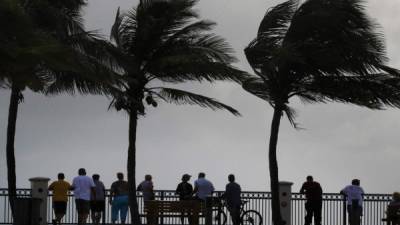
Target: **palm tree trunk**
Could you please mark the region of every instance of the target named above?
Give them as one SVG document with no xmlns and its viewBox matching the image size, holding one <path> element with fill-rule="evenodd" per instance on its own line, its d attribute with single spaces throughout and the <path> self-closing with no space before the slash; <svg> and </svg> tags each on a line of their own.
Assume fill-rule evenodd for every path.
<svg viewBox="0 0 400 225">
<path fill-rule="evenodd" d="M 130 222 L 134 225 L 141 225 L 141 221 L 140 219 L 138 206 L 136 192 L 136 135 L 138 115 L 136 110 L 132 109 L 129 114 L 129 145 L 128 150 L 127 171 L 127 175 L 129 190 L 129 200 L 130 212 L 132 217 Z"/>
<path fill-rule="evenodd" d="M 8 185 L 9 201 L 13 217 L 15 222 L 14 201 L 16 197 L 16 173 L 15 152 L 14 145 L 16 129 L 16 124 L 18 109 L 20 90 L 14 84 L 12 85 L 10 101 L 8 118 L 7 137 L 6 149 L 8 180 Z"/>
<path fill-rule="evenodd" d="M 282 111 L 281 107 L 275 105 L 274 112 L 271 127 L 270 141 L 269 146 L 269 161 L 270 179 L 272 203 L 272 220 L 274 225 L 283 225 L 285 224 L 282 219 L 281 215 L 280 206 L 279 185 L 278 168 L 277 156 L 276 156 L 278 136 Z"/>
</svg>

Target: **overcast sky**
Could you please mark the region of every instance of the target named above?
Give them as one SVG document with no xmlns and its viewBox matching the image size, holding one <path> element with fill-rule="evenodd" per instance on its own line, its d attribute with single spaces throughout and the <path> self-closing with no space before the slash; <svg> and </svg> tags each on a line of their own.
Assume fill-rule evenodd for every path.
<svg viewBox="0 0 400 225">
<path fill-rule="evenodd" d="M 268 104 L 244 91 L 238 85 L 225 83 L 199 85 L 194 84 L 183 85 L 184 88 L 216 98 L 238 109 L 244 115 L 238 118 L 224 111 L 213 111 L 194 106 L 178 106 L 161 103 L 157 109 L 149 109 L 147 115 L 139 120 L 137 144 L 137 179 L 142 181 L 144 174 L 153 174 L 156 189 L 174 189 L 184 172 L 195 176 L 202 170 L 218 189 L 223 189 L 229 173 L 234 173 L 244 190 L 255 191 L 270 191 L 267 152 L 272 109 Z M 359 178 L 367 193 L 389 193 L 400 190 L 400 179 L 395 171 L 400 171 L 400 110 L 373 111 L 351 105 L 335 104 L 302 105 L 294 99 L 291 103 L 299 111 L 297 120 L 305 130 L 294 130 L 283 117 L 278 144 L 278 155 L 280 179 L 295 182 L 293 187 L 296 192 L 307 175 L 313 175 L 326 192 L 337 192 L 353 178 Z M 107 110 L 109 100 L 100 96 L 59 96 L 50 98 L 25 91 L 25 101 L 20 107 L 17 124 L 16 144 L 17 178 L 17 187 L 29 187 L 29 177 L 41 176 L 55 179 L 58 172 L 65 172 L 68 181 L 75 176 L 79 167 L 86 167 L 89 174 L 98 173 L 108 187 L 115 178 L 115 173 L 121 171 L 125 173 L 128 139 L 128 118 L 126 114 Z M 236 66 L 251 72 L 242 50 L 255 36 L 260 21 L 268 8 L 283 1 L 249 0 L 201 0 L 197 7 L 202 18 L 217 21 L 216 33 L 226 38 L 234 48 L 240 61 Z M 387 50 L 391 66 L 400 68 L 400 26 L 400 0 L 367 0 L 366 5 L 368 13 L 380 23 L 387 42 Z M 84 12 L 88 29 L 97 29 L 107 37 L 118 7 L 126 11 L 138 3 L 134 0 L 90 0 Z M 5 154 L 7 118 L 10 91 L 0 90 L 0 187 L 6 187 L 7 183 Z"/>
</svg>

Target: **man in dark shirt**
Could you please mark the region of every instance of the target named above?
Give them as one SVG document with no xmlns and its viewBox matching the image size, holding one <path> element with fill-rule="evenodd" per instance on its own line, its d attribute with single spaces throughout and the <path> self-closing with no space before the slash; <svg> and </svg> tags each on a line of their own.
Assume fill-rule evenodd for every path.
<svg viewBox="0 0 400 225">
<path fill-rule="evenodd" d="M 187 182 L 189 181 L 191 176 L 188 174 L 184 174 L 182 177 L 182 182 L 178 184 L 176 191 L 176 194 L 178 194 L 181 201 L 184 200 L 192 200 L 193 188 L 193 186 L 189 183 Z M 185 213 L 182 213 L 181 218 L 181 223 L 184 224 L 184 219 Z M 192 224 L 192 221 L 190 215 L 188 218 L 189 224 Z"/>
<path fill-rule="evenodd" d="M 178 184 L 176 191 L 176 192 L 179 196 L 179 199 L 182 200 L 190 200 L 192 199 L 193 187 L 188 181 L 189 181 L 191 176 L 188 174 L 184 174 L 182 177 L 182 182 Z"/>
<path fill-rule="evenodd" d="M 226 185 L 226 189 L 224 194 L 223 197 L 225 198 L 228 210 L 230 213 L 232 220 L 233 225 L 239 225 L 240 223 L 240 215 L 241 195 L 241 189 L 240 185 L 235 182 L 235 177 L 232 173 L 228 176 L 228 180 L 230 182 Z"/>
<path fill-rule="evenodd" d="M 321 225 L 321 221 L 322 201 L 322 189 L 319 183 L 314 181 L 312 176 L 307 176 L 307 181 L 303 183 L 302 188 L 301 186 L 300 193 L 307 195 L 306 196 L 306 201 L 305 206 L 306 212 L 305 221 L 305 225 L 311 225 L 313 214 L 314 216 L 314 224 L 317 225 Z"/>
<path fill-rule="evenodd" d="M 112 183 L 110 193 L 110 197 L 109 201 L 112 207 L 111 208 L 111 218 L 112 224 L 116 224 L 116 222 L 118 219 L 118 213 L 120 217 L 121 224 L 125 224 L 126 216 L 127 216 L 129 199 L 128 197 L 129 189 L 128 182 L 124 180 L 124 178 L 123 173 L 117 173 L 117 176 L 118 180 Z"/>
</svg>

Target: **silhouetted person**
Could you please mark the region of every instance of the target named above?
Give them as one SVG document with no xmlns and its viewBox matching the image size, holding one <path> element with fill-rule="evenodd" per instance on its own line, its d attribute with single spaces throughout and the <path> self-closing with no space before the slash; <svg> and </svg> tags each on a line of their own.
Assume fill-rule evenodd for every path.
<svg viewBox="0 0 400 225">
<path fill-rule="evenodd" d="M 92 177 L 96 187 L 95 186 L 96 195 L 91 197 L 91 215 L 93 224 L 98 225 L 100 222 L 102 215 L 105 211 L 105 187 L 103 183 L 99 180 L 100 176 L 98 174 L 94 174 Z"/>
<path fill-rule="evenodd" d="M 345 187 L 340 193 L 345 195 L 347 199 L 347 208 L 349 216 L 349 224 L 352 225 L 360 225 L 361 221 L 362 211 L 363 199 L 364 191 L 360 186 L 360 180 L 356 179 L 352 179 L 352 184 Z"/>
<path fill-rule="evenodd" d="M 112 207 L 111 212 L 111 218 L 112 224 L 115 224 L 118 219 L 118 215 L 119 215 L 121 223 L 121 224 L 125 224 L 125 222 L 128 210 L 129 198 L 128 196 L 129 190 L 128 182 L 124 180 L 124 176 L 123 173 L 117 173 L 117 178 L 118 180 L 112 183 L 110 193 L 110 198 L 109 203 L 110 203 Z"/>
<path fill-rule="evenodd" d="M 63 173 L 59 173 L 58 176 L 58 181 L 55 181 L 51 183 L 48 189 L 52 191 L 53 191 L 53 204 L 52 204 L 55 215 L 56 218 L 53 221 L 53 225 L 60 224 L 62 219 L 66 213 L 67 204 L 68 200 L 68 192 L 71 188 L 71 186 L 68 182 L 64 181 L 65 177 Z"/>
<path fill-rule="evenodd" d="M 137 191 L 141 191 L 143 194 L 144 204 L 147 204 L 147 201 L 150 201 L 155 199 L 154 188 L 151 175 L 147 174 L 146 176 L 145 174 L 145 180 L 140 183 L 137 188 Z M 157 224 L 158 220 L 157 218 L 152 218 L 149 216 L 146 217 L 148 225 L 151 222 L 148 222 L 154 219 L 156 224 Z"/>
<path fill-rule="evenodd" d="M 211 195 L 214 191 L 214 187 L 212 183 L 208 180 L 205 177 L 205 173 L 201 172 L 198 174 L 198 178 L 194 183 L 194 191 L 193 191 L 197 199 L 205 201 L 207 197 L 211 196 Z"/>
<path fill-rule="evenodd" d="M 306 197 L 305 210 L 306 208 L 305 225 L 310 225 L 312 222 L 312 218 L 314 215 L 314 225 L 321 225 L 321 221 L 322 201 L 322 189 L 319 183 L 314 181 L 312 176 L 307 176 L 306 180 L 303 184 L 300 190 L 300 194 L 305 194 Z"/>
<path fill-rule="evenodd" d="M 235 182 L 235 177 L 233 174 L 229 174 L 231 175 L 228 175 L 228 179 L 229 183 L 226 186 L 225 192 L 223 195 L 226 201 L 228 211 L 229 211 L 231 216 L 233 225 L 239 225 L 240 223 L 240 216 L 241 196 L 241 189 L 240 185 Z"/>
<path fill-rule="evenodd" d="M 78 225 L 80 225 L 85 224 L 90 211 L 90 203 L 91 195 L 96 196 L 95 187 L 96 187 L 94 183 L 92 178 L 86 176 L 86 172 L 84 168 L 80 168 L 78 171 L 78 176 L 73 179 L 73 182 L 72 187 L 74 191 L 76 208 L 78 213 Z"/>
<path fill-rule="evenodd" d="M 137 191 L 139 191 L 143 192 L 143 197 L 145 201 L 152 200 L 156 199 L 155 198 L 153 187 L 152 176 L 150 175 L 145 175 L 145 180 L 140 183 L 137 188 Z"/>
<path fill-rule="evenodd" d="M 400 193 L 398 192 L 394 192 L 392 196 L 392 200 L 389 204 L 387 208 L 387 219 L 392 222 L 389 224 L 396 225 L 400 225 L 400 215 L 398 215 L 398 211 L 400 210 Z"/>
<path fill-rule="evenodd" d="M 179 200 L 183 201 L 188 200 L 192 200 L 193 186 L 189 183 L 187 182 L 190 180 L 191 176 L 188 174 L 184 174 L 182 177 L 182 182 L 178 184 L 176 191 L 176 195 L 177 193 L 179 196 Z M 184 213 L 182 213 L 181 218 L 181 223 L 184 224 Z M 190 215 L 188 219 L 189 220 L 189 224 L 193 224 L 192 223 Z"/>
</svg>

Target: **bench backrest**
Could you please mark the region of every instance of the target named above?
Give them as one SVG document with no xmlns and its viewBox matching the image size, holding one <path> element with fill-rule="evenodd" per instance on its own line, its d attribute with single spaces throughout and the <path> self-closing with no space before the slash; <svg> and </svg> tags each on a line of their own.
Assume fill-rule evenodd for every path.
<svg viewBox="0 0 400 225">
<path fill-rule="evenodd" d="M 154 200 L 152 201 L 145 201 L 144 207 L 144 211 L 150 214 L 168 213 L 179 212 L 192 212 L 192 213 L 196 212 L 200 212 L 201 208 L 201 204 L 200 202 L 195 200 L 177 201 L 162 201 Z"/>
</svg>

